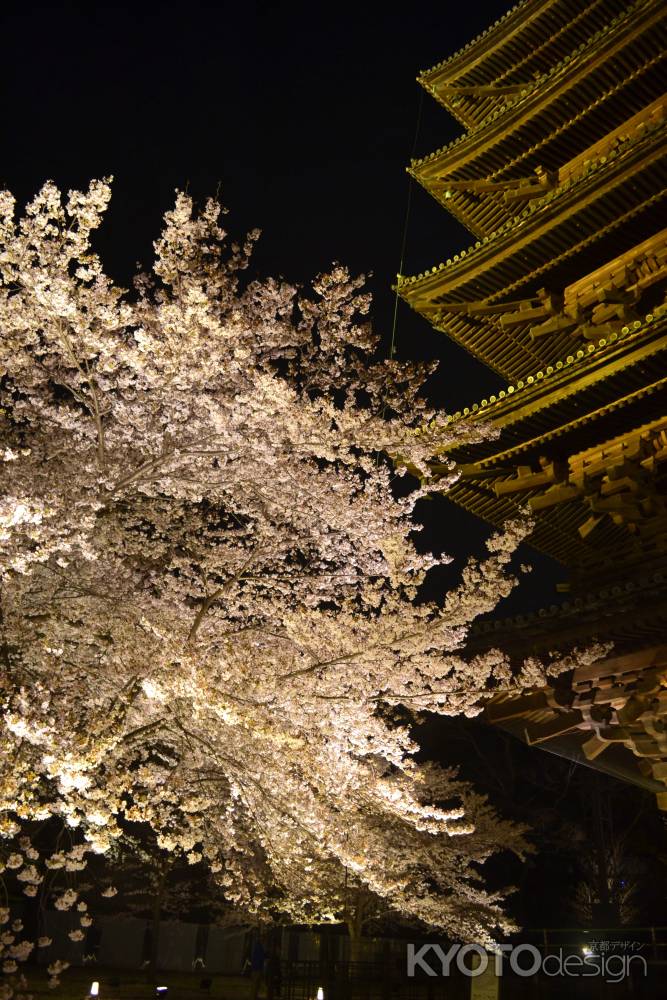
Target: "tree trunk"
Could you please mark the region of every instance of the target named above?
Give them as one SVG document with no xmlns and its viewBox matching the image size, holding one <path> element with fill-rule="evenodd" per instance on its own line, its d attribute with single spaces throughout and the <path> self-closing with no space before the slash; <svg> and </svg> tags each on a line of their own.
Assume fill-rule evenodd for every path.
<svg viewBox="0 0 667 1000">
<path fill-rule="evenodd" d="M 165 875 L 161 874 L 153 898 L 151 930 L 151 940 L 150 957 L 148 971 L 149 982 L 156 983 L 157 979 L 157 971 L 159 948 L 159 940 L 161 921 L 162 902 L 164 890 Z"/>
<path fill-rule="evenodd" d="M 362 923 L 360 916 L 359 907 L 353 917 L 354 918 L 348 921 L 348 929 L 350 944 L 350 963 L 357 963 L 361 961 L 363 957 Z"/>
<path fill-rule="evenodd" d="M 361 961 L 362 953 L 362 942 L 360 936 L 351 933 L 350 938 L 350 961 L 353 963 L 357 963 Z"/>
</svg>

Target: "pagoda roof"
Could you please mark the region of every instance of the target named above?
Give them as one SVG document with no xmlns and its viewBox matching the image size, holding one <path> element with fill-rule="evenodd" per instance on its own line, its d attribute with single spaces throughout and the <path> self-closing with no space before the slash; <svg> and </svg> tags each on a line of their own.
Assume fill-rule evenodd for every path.
<svg viewBox="0 0 667 1000">
<path fill-rule="evenodd" d="M 584 504 L 573 500 L 536 516 L 534 527 L 527 541 L 532 546 L 568 568 L 568 585 L 577 593 L 602 585 L 611 578 L 620 582 L 664 565 L 667 531 L 664 519 L 658 521 L 642 534 L 631 534 L 626 528 L 606 519 L 598 526 L 593 536 L 583 539 L 581 530 L 591 516 Z M 493 486 L 506 480 L 508 469 L 503 476 L 487 474 L 484 480 L 461 478 L 446 494 L 456 504 L 500 528 L 507 521 L 517 517 L 520 507 L 515 496 L 497 496 Z M 523 504 L 539 498 L 544 491 L 536 489 L 520 497 Z"/>
<path fill-rule="evenodd" d="M 667 629 L 667 576 L 663 570 L 641 574 L 633 580 L 612 584 L 534 611 L 503 618 L 489 617 L 473 623 L 465 647 L 472 652 L 489 649 L 497 645 L 515 659 L 533 655 L 541 657 L 556 650 L 568 651 L 577 643 L 590 643 L 592 637 L 601 641 L 613 641 L 615 650 L 621 653 L 636 647 L 662 641 Z"/>
<path fill-rule="evenodd" d="M 593 35 L 626 9 L 622 0 L 548 0 L 526 0 L 511 9 L 492 26 L 453 55 L 417 76 L 419 82 L 454 116 L 466 127 L 471 127 L 483 120 L 517 91 L 574 50 L 589 43 Z"/>
<path fill-rule="evenodd" d="M 487 721 L 506 729 L 533 745 L 543 746 L 562 755 L 654 789 L 657 795 L 659 809 L 667 810 L 667 739 L 664 734 L 667 714 L 667 645 L 644 645 L 619 655 L 615 652 L 588 664 L 576 665 L 568 676 L 555 679 L 552 683 L 517 694 L 510 692 L 499 692 L 487 706 L 484 713 Z M 633 755 L 636 771 L 622 755 L 623 750 Z"/>
<path fill-rule="evenodd" d="M 640 222 L 665 194 L 664 163 L 664 121 L 652 121 L 595 161 L 582 164 L 581 172 L 567 180 L 559 187 L 534 200 L 522 213 L 489 236 L 442 264 L 414 277 L 399 276 L 396 289 L 404 300 L 427 318 L 436 329 L 442 330 L 502 376 L 512 380 L 559 358 L 567 339 L 550 337 L 534 342 L 529 323 L 507 332 L 492 316 L 503 311 L 503 300 L 513 297 L 533 298 L 546 277 L 554 291 L 571 282 L 573 270 L 570 261 L 612 233 L 622 250 L 648 235 Z"/>
<path fill-rule="evenodd" d="M 542 88 L 532 88 L 529 95 L 515 111 L 496 116 L 469 135 L 422 159 L 413 162 L 407 171 L 476 237 L 485 237 L 516 216 L 528 200 L 558 186 L 580 171 L 586 160 L 597 160 L 619 141 L 653 117 L 664 117 L 666 98 L 664 94 L 664 63 L 667 56 L 664 46 L 647 58 L 639 46 L 632 52 L 629 39 L 615 45 L 618 56 L 595 68 L 588 57 L 563 67 L 563 71 Z M 630 21 L 629 28 L 654 35 L 655 23 L 637 25 Z"/>
<path fill-rule="evenodd" d="M 592 519 L 590 502 L 597 477 L 607 472 L 605 464 L 620 465 L 632 442 L 648 442 L 661 435 L 667 442 L 667 419 L 664 415 L 667 392 L 667 306 L 621 331 L 513 385 L 486 400 L 453 415 L 451 423 L 481 424 L 497 431 L 497 435 L 475 443 L 453 443 L 446 452 L 457 463 L 461 476 L 446 494 L 454 502 L 498 527 L 517 514 L 518 508 L 533 506 L 535 526 L 529 540 L 532 545 L 570 568 L 576 586 L 590 586 L 610 575 L 617 579 L 665 560 L 667 528 L 664 518 L 651 518 L 636 534 L 610 516 L 593 518 L 594 530 L 587 528 Z M 584 494 L 568 483 L 588 482 Z M 555 475 L 555 464 L 569 471 Z M 437 476 L 442 469 L 436 462 L 432 470 Z M 555 503 L 549 498 L 561 491 Z"/>
<path fill-rule="evenodd" d="M 667 590 L 667 233 L 659 209 L 665 195 L 666 109 L 664 78 L 666 7 L 659 0 L 524 0 L 470 44 L 417 79 L 466 128 L 466 134 L 411 165 L 408 172 L 474 235 L 475 244 L 417 276 L 399 276 L 394 290 L 414 309 L 511 384 L 448 418 L 452 435 L 431 464 L 432 477 L 450 476 L 453 462 L 459 475 L 445 493 L 453 502 L 495 526 L 529 514 L 533 523 L 528 543 L 561 563 L 575 598 L 527 616 L 479 622 L 468 635 L 467 650 L 474 653 L 500 646 L 514 662 L 597 640 L 614 643 L 614 653 L 573 671 L 521 695 L 500 690 L 485 709 L 486 719 L 533 743 L 635 780 L 658 792 L 660 808 L 667 809 Z"/>
<path fill-rule="evenodd" d="M 490 424 L 502 432 L 500 438 L 465 444 L 455 444 L 448 450 L 458 463 L 497 461 L 501 454 L 509 459 L 518 457 L 598 418 L 602 412 L 609 414 L 661 388 L 667 378 L 664 354 L 667 350 L 667 306 L 663 305 L 645 317 L 598 341 L 579 348 L 568 356 L 513 383 L 484 399 L 452 414 L 449 419 L 450 424 L 469 423 Z"/>
<path fill-rule="evenodd" d="M 656 43 L 662 36 L 655 31 L 665 19 L 664 5 L 654 0 L 636 0 L 629 4 L 622 4 L 619 16 L 609 20 L 586 44 L 545 64 L 543 70 L 529 79 L 512 95 L 508 95 L 468 132 L 462 134 L 444 146 L 412 162 L 411 166 L 416 175 L 429 167 L 441 166 L 448 168 L 486 156 L 482 163 L 486 173 L 505 166 L 537 140 L 549 140 L 553 131 L 574 122 L 591 102 L 601 103 L 625 85 L 629 78 L 665 56 L 663 47 Z M 624 101 L 612 113 L 615 117 L 612 128 L 648 101 L 640 99 L 626 111 Z M 546 110 L 549 116 L 539 124 L 539 136 L 531 127 L 533 120 Z M 564 92 L 567 102 L 557 112 L 553 107 Z M 609 108 L 605 106 L 602 127 L 609 124 Z M 657 96 L 663 88 L 659 86 L 647 99 Z"/>
</svg>

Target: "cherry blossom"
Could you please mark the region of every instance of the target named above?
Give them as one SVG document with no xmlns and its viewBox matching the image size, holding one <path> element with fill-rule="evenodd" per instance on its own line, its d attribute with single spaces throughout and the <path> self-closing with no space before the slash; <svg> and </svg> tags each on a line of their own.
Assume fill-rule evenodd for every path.
<svg viewBox="0 0 667 1000">
<path fill-rule="evenodd" d="M 110 199 L 109 181 L 93 181 L 87 191 L 63 194 L 48 182 L 18 219 L 12 195 L 0 192 L 0 430 L 0 592 L 3 717 L 0 828 L 8 844 L 26 822 L 59 819 L 75 844 L 44 856 L 43 871 L 78 873 L 91 855 L 108 855 L 127 821 L 150 824 L 160 847 L 209 864 L 231 905 L 251 915 L 314 921 L 347 919 L 341 886 L 354 886 L 402 915 L 479 941 L 505 925 L 502 894 L 487 893 L 479 868 L 495 851 L 527 849 L 523 831 L 504 821 L 452 771 L 420 768 L 408 719 L 423 711 L 474 715 L 496 691 L 522 689 L 569 665 L 566 661 L 514 667 L 500 650 L 467 657 L 464 644 L 471 621 L 494 608 L 516 583 L 509 562 L 531 524 L 513 520 L 489 539 L 487 556 L 462 568 L 459 584 L 438 603 L 426 599 L 425 582 L 449 558 L 422 551 L 416 509 L 420 501 L 456 481 L 446 448 L 491 433 L 453 423 L 420 394 L 430 366 L 378 360 L 363 283 L 338 265 L 303 289 L 280 279 L 258 280 L 247 273 L 255 232 L 243 243 L 227 242 L 215 199 L 199 210 L 180 192 L 155 245 L 155 266 L 126 293 L 107 276 L 90 242 Z M 39 885 L 41 861 L 7 849 L 4 864 L 31 885 Z M 71 888 L 55 898 L 55 908 L 68 911 L 79 897 Z M 56 962 L 48 971 L 56 982 L 64 967 Z"/>
</svg>

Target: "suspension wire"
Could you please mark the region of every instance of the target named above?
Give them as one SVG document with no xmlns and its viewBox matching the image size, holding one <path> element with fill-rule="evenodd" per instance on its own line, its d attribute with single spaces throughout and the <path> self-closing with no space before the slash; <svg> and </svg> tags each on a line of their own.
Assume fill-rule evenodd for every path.
<svg viewBox="0 0 667 1000">
<path fill-rule="evenodd" d="M 408 183 L 405 213 L 401 245 L 399 269 L 397 273 L 397 278 L 403 274 L 411 208 L 413 185 L 413 179 L 408 176 Z M 410 156 L 410 160 L 414 160 L 421 126 L 424 94 L 424 90 L 420 87 L 420 93 L 416 123 Z M 392 360 L 395 352 L 399 297 L 397 284 L 395 292 L 391 339 L 389 359 Z"/>
<path fill-rule="evenodd" d="M 395 292 L 389 356 L 389 361 L 393 360 L 396 344 L 399 299 L 398 288 L 398 276 L 402 275 L 404 265 L 412 199 L 413 179 L 408 175 L 407 182 L 407 195 L 401 243 L 399 269 L 397 273 L 397 283 Z M 416 122 L 411 150 L 410 159 L 414 159 L 420 131 L 422 115 L 424 91 L 421 87 L 420 92 Z M 380 449 L 376 454 L 376 466 L 380 461 Z M 384 419 L 386 411 L 386 404 L 381 412 Z"/>
</svg>

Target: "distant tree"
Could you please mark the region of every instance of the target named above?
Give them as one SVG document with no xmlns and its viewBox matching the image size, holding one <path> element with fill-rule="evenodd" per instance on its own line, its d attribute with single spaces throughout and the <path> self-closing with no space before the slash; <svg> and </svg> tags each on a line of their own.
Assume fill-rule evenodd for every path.
<svg viewBox="0 0 667 1000">
<path fill-rule="evenodd" d="M 208 867 L 202 860 L 191 864 L 181 855 L 158 848 L 152 830 L 144 826 L 138 831 L 129 833 L 125 830 L 104 860 L 104 870 L 113 882 L 114 895 L 108 894 L 103 910 L 119 916 L 128 915 L 147 919 L 150 945 L 146 959 L 149 978 L 154 979 L 157 972 L 161 925 L 165 917 L 239 929 L 244 923 L 244 916 L 231 908 Z"/>
<path fill-rule="evenodd" d="M 514 586 L 508 560 L 529 527 L 517 521 L 490 539 L 488 557 L 465 567 L 459 584 L 438 606 L 422 599 L 428 573 L 448 560 L 417 550 L 414 506 L 432 490 L 446 490 L 457 475 L 444 456 L 446 445 L 489 432 L 462 426 L 431 410 L 420 394 L 429 367 L 373 359 L 377 341 L 366 320 L 370 299 L 340 265 L 304 290 L 275 279 L 241 281 L 255 236 L 227 251 L 215 200 L 197 214 L 183 193 L 167 215 L 152 274 L 140 276 L 130 296 L 108 279 L 89 243 L 111 196 L 108 182 L 93 182 L 87 192 L 61 193 L 48 183 L 17 222 L 11 195 L 0 193 L 0 432 L 0 547 L 4 721 L 0 804 L 8 836 L 26 819 L 61 815 L 92 851 L 107 852 L 122 833 L 121 820 L 150 824 L 162 849 L 207 860 L 232 904 L 253 914 L 272 909 L 305 854 L 336 865 L 404 913 L 469 937 L 486 937 L 503 918 L 499 898 L 455 871 L 446 903 L 430 902 L 430 879 L 407 880 L 397 866 L 391 831 L 399 827 L 438 846 L 455 844 L 458 858 L 475 857 L 475 832 L 463 806 L 439 807 L 426 800 L 408 729 L 391 718 L 395 706 L 446 713 L 475 712 L 491 691 L 521 688 L 544 677 L 545 666 L 529 660 L 517 677 L 498 650 L 467 660 L 461 652 L 470 621 L 491 609 Z M 508 827 L 505 847 L 523 850 L 523 838 Z M 412 488 L 396 492 L 393 479 L 410 471 Z"/>
<path fill-rule="evenodd" d="M 570 910 L 582 925 L 611 927 L 636 923 L 642 912 L 642 892 L 648 881 L 664 881 L 664 870 L 656 857 L 648 868 L 643 862 L 639 853 L 640 839 L 635 835 L 646 822 L 654 806 L 651 798 L 640 799 L 633 810 L 627 811 L 628 793 L 617 796 L 621 809 L 615 809 L 615 796 L 604 786 L 599 776 L 589 787 L 582 818 L 571 833 L 571 839 L 577 843 L 575 867 L 577 879 Z M 657 852 L 661 846 L 659 839 L 650 845 Z"/>
<path fill-rule="evenodd" d="M 479 789 L 488 793 L 499 811 L 530 825 L 534 854 L 520 868 L 517 883 L 522 899 L 516 898 L 513 908 L 521 921 L 533 926 L 539 922 L 552 926 L 575 922 L 584 926 L 659 922 L 667 885 L 667 866 L 664 859 L 666 827 L 652 794 L 556 753 L 537 752 L 512 735 L 475 719 L 454 718 L 435 727 L 427 725 L 426 746 L 429 742 L 428 727 L 437 733 L 439 752 L 460 763 L 464 774 Z"/>
</svg>

